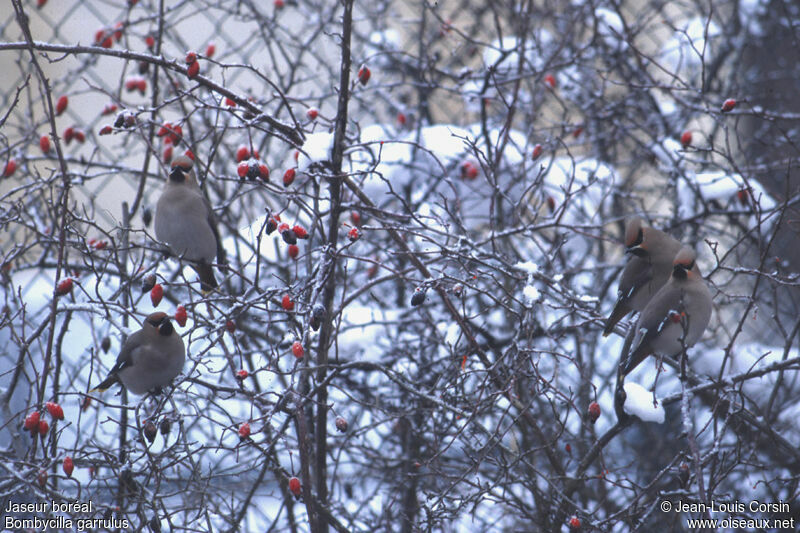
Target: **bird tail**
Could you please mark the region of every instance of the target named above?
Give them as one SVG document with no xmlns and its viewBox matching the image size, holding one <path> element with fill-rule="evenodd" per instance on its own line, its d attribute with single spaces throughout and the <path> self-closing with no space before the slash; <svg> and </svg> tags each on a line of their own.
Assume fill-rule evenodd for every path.
<svg viewBox="0 0 800 533">
<path fill-rule="evenodd" d="M 622 300 L 618 300 L 611 314 L 607 320 L 606 325 L 603 332 L 603 336 L 606 337 L 611 333 L 616 325 L 629 311 L 623 303 Z"/>
<path fill-rule="evenodd" d="M 89 391 L 90 393 L 99 392 L 103 392 L 109 389 L 110 387 L 119 382 L 119 378 L 116 373 L 112 373 L 104 380 L 98 385 L 94 388 Z"/>
<path fill-rule="evenodd" d="M 218 283 L 214 275 L 213 269 L 211 265 L 206 263 L 199 263 L 193 266 L 200 279 L 202 293 L 207 294 L 218 288 Z"/>
</svg>

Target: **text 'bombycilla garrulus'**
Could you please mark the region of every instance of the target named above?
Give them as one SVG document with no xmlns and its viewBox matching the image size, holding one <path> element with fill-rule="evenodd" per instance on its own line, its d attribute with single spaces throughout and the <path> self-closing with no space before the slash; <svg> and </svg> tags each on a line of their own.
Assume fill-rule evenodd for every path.
<svg viewBox="0 0 800 533">
<path fill-rule="evenodd" d="M 636 330 L 632 351 L 624 366 L 623 374 L 628 374 L 649 355 L 654 353 L 665 356 L 675 356 L 696 343 L 701 337 L 709 322 L 712 310 L 712 299 L 710 291 L 695 262 L 696 255 L 693 249 L 686 246 L 680 249 L 673 262 L 673 270 L 669 280 L 654 296 L 642 312 L 635 326 Z"/>
<path fill-rule="evenodd" d="M 632 311 L 641 312 L 657 292 L 669 279 L 673 266 L 673 260 L 681 247 L 680 242 L 663 232 L 645 225 L 640 217 L 632 217 L 626 224 L 625 239 L 626 253 L 631 256 L 621 275 L 618 290 L 618 299 L 612 312 L 607 320 L 603 335 L 608 336 L 620 320 Z"/>
<path fill-rule="evenodd" d="M 147 317 L 141 329 L 129 336 L 123 344 L 115 364 L 109 373 L 107 378 L 91 391 L 104 391 L 116 383 L 120 383 L 130 392 L 140 395 L 167 385 L 182 371 L 185 359 L 185 346 L 181 337 L 175 330 L 165 312 L 154 312 Z"/>
<path fill-rule="evenodd" d="M 209 292 L 218 286 L 211 264 L 216 256 L 219 263 L 224 263 L 224 253 L 222 249 L 212 208 L 200 189 L 193 168 L 193 162 L 189 157 L 181 155 L 172 160 L 169 178 L 157 203 L 155 219 L 156 238 L 168 244 L 173 253 L 190 262 L 199 275 L 203 292 Z"/>
</svg>

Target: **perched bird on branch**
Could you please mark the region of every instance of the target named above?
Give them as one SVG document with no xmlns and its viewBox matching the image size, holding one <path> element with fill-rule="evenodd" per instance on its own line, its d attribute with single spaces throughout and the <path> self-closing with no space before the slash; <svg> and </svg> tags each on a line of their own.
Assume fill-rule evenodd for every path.
<svg viewBox="0 0 800 533">
<path fill-rule="evenodd" d="M 212 266 L 215 256 L 221 265 L 224 261 L 224 252 L 222 248 L 213 211 L 198 185 L 193 167 L 193 162 L 189 157 L 181 155 L 172 160 L 169 178 L 157 203 L 155 219 L 156 238 L 168 244 L 171 251 L 189 263 L 199 276 L 203 292 L 207 293 L 218 287 Z"/>
<path fill-rule="evenodd" d="M 692 346 L 700 339 L 709 322 L 712 310 L 712 298 L 711 293 L 696 264 L 696 254 L 692 248 L 684 246 L 674 258 L 672 273 L 668 281 L 652 298 L 640 315 L 635 327 L 636 335 L 632 344 L 633 348 L 623 366 L 622 373 L 627 375 L 648 356 L 653 353 L 671 357 L 680 354 L 684 349 Z"/>
<path fill-rule="evenodd" d="M 627 221 L 625 235 L 625 252 L 630 258 L 621 275 L 618 290 L 618 299 L 612 312 L 607 320 L 603 335 L 608 336 L 620 320 L 629 313 L 635 311 L 641 312 L 657 292 L 668 280 L 672 271 L 672 262 L 681 247 L 681 243 L 666 233 L 645 225 L 641 218 L 633 217 Z"/>
<path fill-rule="evenodd" d="M 185 346 L 165 312 L 154 312 L 147 317 L 141 329 L 128 337 L 123 344 L 115 364 L 106 379 L 89 392 L 103 392 L 118 382 L 132 393 L 140 395 L 167 385 L 182 371 L 185 359 Z"/>
</svg>

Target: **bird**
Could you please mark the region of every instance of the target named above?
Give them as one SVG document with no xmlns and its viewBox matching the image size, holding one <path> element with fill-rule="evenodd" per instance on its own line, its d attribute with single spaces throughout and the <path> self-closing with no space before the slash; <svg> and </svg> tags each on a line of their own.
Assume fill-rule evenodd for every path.
<svg viewBox="0 0 800 533">
<path fill-rule="evenodd" d="M 185 346 L 165 312 L 155 312 L 147 316 L 141 329 L 129 336 L 123 344 L 116 362 L 105 379 L 89 392 L 102 392 L 119 382 L 130 392 L 141 395 L 153 390 L 158 390 L 169 383 L 182 371 L 185 359 Z"/>
<path fill-rule="evenodd" d="M 215 217 L 212 208 L 200 189 L 195 176 L 193 160 L 181 154 L 172 160 L 169 178 L 157 202 L 155 220 L 155 230 L 157 238 L 168 245 L 172 252 L 189 262 L 199 276 L 203 293 L 207 293 L 219 287 L 212 266 L 215 256 L 219 264 L 224 263 L 224 252 L 221 245 Z"/>
<path fill-rule="evenodd" d="M 626 254 L 631 256 L 620 277 L 617 301 L 612 312 L 607 320 L 603 333 L 604 337 L 608 336 L 623 317 L 634 311 L 641 312 L 656 293 L 669 279 L 672 268 L 672 261 L 681 248 L 681 243 L 666 233 L 645 225 L 642 219 L 637 216 L 629 219 L 626 224 L 625 238 Z"/>
<path fill-rule="evenodd" d="M 709 322 L 712 310 L 712 298 L 711 293 L 696 263 L 696 253 L 690 246 L 683 246 L 674 258 L 672 273 L 668 281 L 653 297 L 641 313 L 635 326 L 636 334 L 632 344 L 633 348 L 623 367 L 623 375 L 627 375 L 649 355 L 654 353 L 665 356 L 675 356 L 698 341 L 704 332 Z"/>
</svg>

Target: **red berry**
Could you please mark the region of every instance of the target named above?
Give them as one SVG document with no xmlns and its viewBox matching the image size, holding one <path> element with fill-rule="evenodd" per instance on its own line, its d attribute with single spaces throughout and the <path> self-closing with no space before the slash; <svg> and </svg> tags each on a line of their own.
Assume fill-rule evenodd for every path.
<svg viewBox="0 0 800 533">
<path fill-rule="evenodd" d="M 569 525 L 570 529 L 575 530 L 579 530 L 581 527 L 581 523 L 579 519 L 577 517 L 573 516 L 574 517 L 571 517 L 569 521 Z"/>
<path fill-rule="evenodd" d="M 107 244 L 108 243 L 104 240 L 99 240 L 101 241 L 95 241 L 94 246 L 95 250 L 101 250 L 106 248 Z"/>
<path fill-rule="evenodd" d="M 541 155 L 543 151 L 543 148 L 541 144 L 537 144 L 536 146 L 535 144 L 532 154 L 532 160 L 534 160 L 538 159 Z"/>
<path fill-rule="evenodd" d="M 550 90 L 555 88 L 557 84 L 556 79 L 552 74 L 546 74 L 544 78 L 544 83 L 549 86 Z"/>
<path fill-rule="evenodd" d="M 38 431 L 41 436 L 45 436 L 47 433 L 49 429 L 49 425 L 46 420 L 39 420 L 38 427 Z"/>
<path fill-rule="evenodd" d="M 37 483 L 41 486 L 39 487 L 43 487 L 46 485 L 48 477 L 47 471 L 43 470 L 42 470 L 38 473 L 37 478 Z"/>
<path fill-rule="evenodd" d="M 681 136 L 680 141 L 682 145 L 683 149 L 691 145 L 692 143 L 692 132 L 690 131 L 685 131 Z"/>
<path fill-rule="evenodd" d="M 186 309 L 183 305 L 179 305 L 176 309 L 174 316 L 175 320 L 181 327 L 185 327 L 188 317 Z"/>
<path fill-rule="evenodd" d="M 356 241 L 360 237 L 360 233 L 358 229 L 354 227 L 349 230 L 348 234 L 348 238 L 352 241 Z"/>
<path fill-rule="evenodd" d="M 348 427 L 348 423 L 346 419 L 342 417 L 337 417 L 335 420 L 335 425 L 338 431 L 342 432 L 343 433 L 347 431 Z"/>
<path fill-rule="evenodd" d="M 107 49 L 112 47 L 113 45 L 113 41 L 111 36 L 109 35 L 102 41 L 101 45 L 102 47 Z"/>
<path fill-rule="evenodd" d="M 236 330 L 236 326 L 234 321 L 229 319 L 226 322 L 225 327 L 226 329 L 230 334 L 234 334 Z"/>
<path fill-rule="evenodd" d="M 37 8 L 42 8 L 47 2 L 47 0 L 37 0 Z"/>
<path fill-rule="evenodd" d="M 153 36 L 149 35 L 145 37 L 145 43 L 147 47 L 151 49 L 154 48 L 155 44 L 155 40 Z"/>
<path fill-rule="evenodd" d="M 58 98 L 56 105 L 56 115 L 58 116 L 62 114 L 67 108 L 68 104 L 68 97 L 65 95 L 63 95 Z"/>
<path fill-rule="evenodd" d="M 310 120 L 314 120 L 318 117 L 319 113 L 317 109 L 315 108 L 311 108 L 307 110 L 307 116 Z"/>
<path fill-rule="evenodd" d="M 292 226 L 292 230 L 296 237 L 300 239 L 305 239 L 309 238 L 309 236 L 307 232 L 303 227 L 299 225 Z"/>
<path fill-rule="evenodd" d="M 195 161 L 195 157 L 194 153 L 190 150 L 188 148 L 184 153 L 184 155 L 193 161 Z"/>
<path fill-rule="evenodd" d="M 282 234 L 290 229 L 289 225 L 286 223 L 280 223 L 278 226 L 278 232 Z"/>
<path fill-rule="evenodd" d="M 588 415 L 591 422 L 595 423 L 598 418 L 600 417 L 601 411 L 599 404 L 596 402 L 591 402 L 588 408 Z"/>
<path fill-rule="evenodd" d="M 371 72 L 369 68 L 363 65 L 358 72 L 358 78 L 359 82 L 363 85 L 367 84 L 371 76 Z"/>
<path fill-rule="evenodd" d="M 29 414 L 26 418 L 24 422 L 23 429 L 30 431 L 34 431 L 38 430 L 38 426 L 40 418 L 40 414 L 37 410 Z"/>
<path fill-rule="evenodd" d="M 298 246 L 293 244 L 294 245 L 289 245 L 288 250 L 288 254 L 290 258 L 295 259 L 298 257 L 299 253 L 299 248 Z"/>
<path fill-rule="evenodd" d="M 250 157 L 250 151 L 248 147 L 246 146 L 241 146 L 237 149 L 236 156 L 236 162 L 240 162 Z"/>
<path fill-rule="evenodd" d="M 146 91 L 147 86 L 147 82 L 145 79 L 141 78 L 137 80 L 137 84 L 136 87 L 139 92 L 143 95 Z"/>
<path fill-rule="evenodd" d="M 242 380 L 246 379 L 249 375 L 248 371 L 244 369 L 241 369 L 237 371 L 235 375 L 236 379 L 241 381 Z"/>
<path fill-rule="evenodd" d="M 70 456 L 66 456 L 62 463 L 62 468 L 65 474 L 70 478 L 72 474 L 74 469 L 74 462 Z"/>
<path fill-rule="evenodd" d="M 284 0 L 274 0 L 274 6 L 276 9 L 280 9 L 284 7 Z"/>
<path fill-rule="evenodd" d="M 207 46 L 205 53 L 206 57 L 210 58 L 214 56 L 216 51 L 215 43 L 214 42 L 210 42 Z"/>
<path fill-rule="evenodd" d="M 398 112 L 396 119 L 398 123 L 400 126 L 404 126 L 407 122 L 407 118 L 405 114 L 401 112 Z"/>
<path fill-rule="evenodd" d="M 117 111 L 118 107 L 114 104 L 107 104 L 103 109 L 101 113 L 103 116 L 115 113 Z"/>
<path fill-rule="evenodd" d="M 196 62 L 191 63 L 187 69 L 187 75 L 189 79 L 193 79 L 194 78 L 198 75 L 200 70 L 200 66 L 198 61 L 194 61 Z"/>
<path fill-rule="evenodd" d="M 45 135 L 42 135 L 39 140 L 39 144 L 40 148 L 43 153 L 48 153 L 51 149 L 51 145 L 49 136 Z"/>
<path fill-rule="evenodd" d="M 748 201 L 749 193 L 747 189 L 739 189 L 736 194 L 738 201 L 743 205 L 747 205 Z"/>
<path fill-rule="evenodd" d="M 64 131 L 62 135 L 66 144 L 69 145 L 73 138 L 74 138 L 75 132 L 74 128 L 72 127 L 67 127 Z"/>
<path fill-rule="evenodd" d="M 721 109 L 722 112 L 728 112 L 734 109 L 738 102 L 734 99 L 730 98 L 731 99 L 726 99 L 723 103 Z"/>
<path fill-rule="evenodd" d="M 355 226 L 360 226 L 361 224 L 361 216 L 359 212 L 354 210 L 350 212 L 350 217 L 351 223 Z"/>
<path fill-rule="evenodd" d="M 477 178 L 479 172 L 478 168 L 474 163 L 470 161 L 465 161 L 461 166 L 461 175 L 462 179 L 473 180 Z"/>
<path fill-rule="evenodd" d="M 15 159 L 11 158 L 13 159 L 9 159 L 5 166 L 3 173 L 3 176 L 6 177 L 13 175 L 16 170 L 17 166 Z"/>
<path fill-rule="evenodd" d="M 162 299 L 163 295 L 163 287 L 160 283 L 156 283 L 153 287 L 150 292 L 150 296 L 151 302 L 154 307 L 157 307 Z"/>
<path fill-rule="evenodd" d="M 120 21 L 115 24 L 114 29 L 113 36 L 114 38 L 118 43 L 121 39 L 123 34 L 122 30 L 124 29 L 124 24 Z"/>
<path fill-rule="evenodd" d="M 570 454 L 571 454 L 572 448 L 570 443 L 567 443 L 565 446 L 565 451 Z"/>
<path fill-rule="evenodd" d="M 304 353 L 304 349 L 303 346 L 300 341 L 295 341 L 292 346 L 292 353 L 293 353 L 295 357 L 299 359 L 303 357 Z"/>
<path fill-rule="evenodd" d="M 130 92 L 136 90 L 138 86 L 138 79 L 133 77 L 130 77 L 126 79 L 125 84 L 125 89 Z"/>
<path fill-rule="evenodd" d="M 171 145 L 167 145 L 163 152 L 163 159 L 164 163 L 169 164 L 171 161 L 173 154 L 173 146 Z"/>
<path fill-rule="evenodd" d="M 282 299 L 281 304 L 284 310 L 290 311 L 294 309 L 294 305 L 295 305 L 291 298 L 287 293 L 286 295 L 284 295 Z"/>
<path fill-rule="evenodd" d="M 246 162 L 241 162 L 237 167 L 237 173 L 239 177 L 243 179 L 247 176 L 249 169 L 249 164 Z"/>
<path fill-rule="evenodd" d="M 111 133 L 112 133 L 113 129 L 110 125 L 105 125 L 100 129 L 99 134 L 100 135 L 107 135 Z"/>
<path fill-rule="evenodd" d="M 584 128 L 580 126 L 576 128 L 572 133 L 573 138 L 576 138 L 580 136 L 584 129 Z"/>
<path fill-rule="evenodd" d="M 170 131 L 172 127 L 171 123 L 168 122 L 164 122 L 159 128 L 156 133 L 157 138 L 158 137 L 163 137 L 167 135 Z"/>
<path fill-rule="evenodd" d="M 295 497 L 299 497 L 301 493 L 301 485 L 300 480 L 296 477 L 290 477 L 288 484 L 289 490 L 293 493 Z"/>
<path fill-rule="evenodd" d="M 85 138 L 85 133 L 80 129 L 75 129 L 74 132 L 74 137 L 77 142 L 81 144 L 85 142 L 86 136 Z"/>
<path fill-rule="evenodd" d="M 283 182 L 284 186 L 290 186 L 293 182 L 295 178 L 296 174 L 296 170 L 293 168 L 289 168 L 284 174 L 283 178 Z"/>
<path fill-rule="evenodd" d="M 238 433 L 240 437 L 240 439 L 244 440 L 249 438 L 251 433 L 251 431 L 250 426 L 248 422 L 243 422 L 240 426 L 238 430 Z"/>
<path fill-rule="evenodd" d="M 62 407 L 58 403 L 52 402 L 46 402 L 45 406 L 48 412 L 53 419 L 58 420 L 64 420 L 64 413 Z"/>
<path fill-rule="evenodd" d="M 225 105 L 232 107 L 236 107 L 236 105 L 237 105 L 235 101 L 227 97 L 226 96 L 224 103 L 225 101 Z"/>
<path fill-rule="evenodd" d="M 258 167 L 258 172 L 259 176 L 262 180 L 267 181 L 269 180 L 269 174 L 270 176 L 269 168 L 264 164 L 259 164 Z"/>
<path fill-rule="evenodd" d="M 66 278 L 59 282 L 56 288 L 56 295 L 59 296 L 65 295 L 71 292 L 73 288 L 73 282 L 72 278 Z"/>
<path fill-rule="evenodd" d="M 191 65 L 197 61 L 197 56 L 196 52 L 191 51 L 187 53 L 185 57 L 185 62 L 187 65 Z"/>
</svg>

